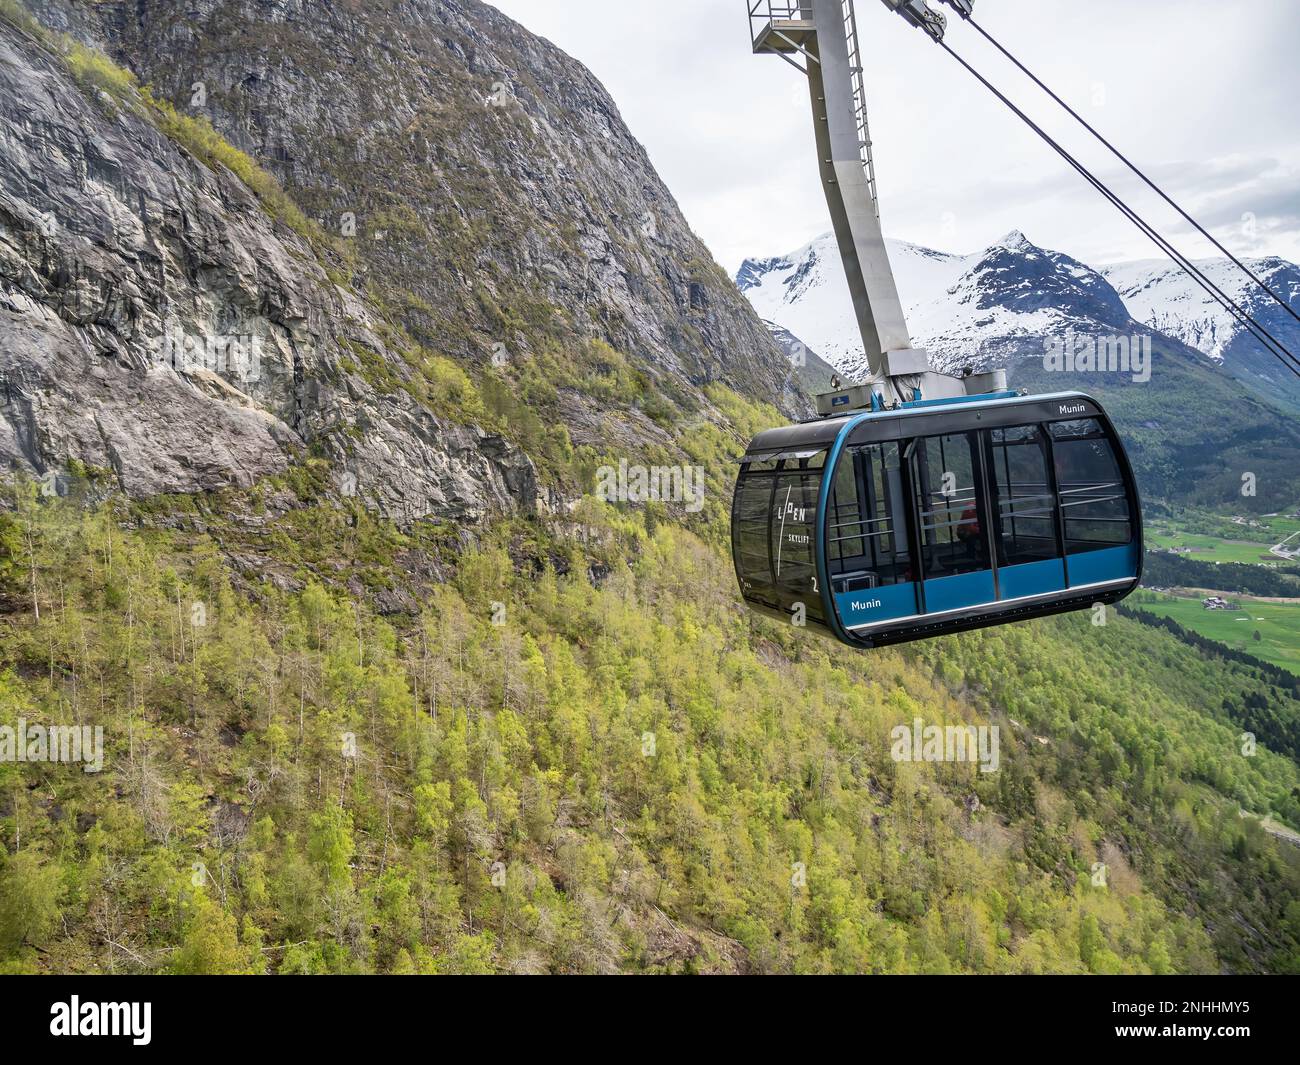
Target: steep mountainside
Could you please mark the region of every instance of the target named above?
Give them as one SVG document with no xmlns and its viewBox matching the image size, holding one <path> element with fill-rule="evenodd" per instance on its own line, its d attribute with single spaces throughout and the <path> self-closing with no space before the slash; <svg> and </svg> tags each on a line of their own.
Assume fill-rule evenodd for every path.
<svg viewBox="0 0 1300 1065">
<path fill-rule="evenodd" d="M 915 343 L 929 349 L 938 368 L 1006 366 L 1011 384 L 1037 392 L 1082 389 L 1103 399 L 1130 441 L 1145 495 L 1157 499 L 1269 512 L 1292 504 L 1300 495 L 1300 475 L 1293 458 L 1300 450 L 1300 428 L 1279 401 L 1276 381 L 1255 377 L 1253 387 L 1236 377 L 1255 372 L 1242 365 L 1229 374 L 1227 360 L 1212 359 L 1189 343 L 1205 337 L 1180 328 L 1173 336 L 1161 331 L 1130 288 L 1122 295 L 1105 275 L 1066 255 L 1037 247 L 1016 231 L 981 253 L 959 257 L 896 241 L 887 242 Z M 745 262 L 736 280 L 763 318 L 775 323 L 837 365 L 851 380 L 867 374 L 835 241 L 829 233 L 789 256 Z M 1129 348 L 1139 336 L 1149 338 L 1152 359 L 1140 369 L 1121 372 L 1044 366 L 1044 356 L 1052 343 L 1108 343 L 1120 336 Z M 1241 496 L 1242 475 L 1254 472 L 1258 495 Z M 1159 320 L 1177 325 L 1170 311 Z"/>
<path fill-rule="evenodd" d="M 175 4 L 33 4 L 47 24 L 105 44 L 152 86 L 148 95 L 83 51 L 66 63 L 21 35 L 4 34 L 0 89 L 9 147 L 0 163 L 0 208 L 4 213 L 4 418 L 0 423 L 0 460 L 43 475 L 74 463 L 111 472 L 115 485 L 136 496 L 242 485 L 285 469 L 295 448 L 328 458 L 337 483 L 401 520 L 557 505 L 555 489 L 538 490 L 538 477 L 571 498 L 580 479 L 571 445 L 666 441 L 662 426 L 701 408 L 697 386 L 724 378 L 750 394 L 799 409 L 789 364 L 686 224 L 601 86 L 572 61 L 479 2 L 411 5 Z"/>
<path fill-rule="evenodd" d="M 311 449 L 333 460 L 340 478 L 351 473 L 366 496 L 391 514 L 476 516 L 485 510 L 535 506 L 537 483 L 531 461 L 501 438 L 436 416 L 409 391 L 374 384 L 354 365 L 359 352 L 409 375 L 387 346 L 383 320 L 352 292 L 332 282 L 310 244 L 311 231 L 271 218 L 248 188 L 224 167 L 206 167 L 161 131 L 169 116 L 140 106 L 130 86 L 97 87 L 89 58 L 82 56 L 85 93 L 62 61 L 0 23 L 0 118 L 6 130 L 0 161 L 0 375 L 0 462 L 41 475 L 64 478 L 71 463 L 107 471 L 118 488 L 136 497 L 243 485 L 286 470 L 293 451 Z"/>
<path fill-rule="evenodd" d="M 799 381 L 806 392 L 812 394 L 825 391 L 829 387 L 832 376 L 837 373 L 836 369 L 823 359 L 790 331 L 774 323 L 765 321 L 765 326 L 790 360 Z"/>
<path fill-rule="evenodd" d="M 604 341 L 653 372 L 659 393 L 720 380 L 764 400 L 794 402 L 786 364 L 682 215 L 603 87 L 579 63 L 478 0 L 437 0 L 304 6 L 291 0 L 203 0 L 180 7 L 165 0 L 80 6 L 65 17 L 182 111 L 209 119 L 228 140 L 262 160 L 309 215 L 334 235 L 356 227 L 348 245 L 352 287 L 375 295 L 416 340 L 454 358 L 485 365 L 501 343 L 508 358 L 524 359 L 550 344 L 572 345 L 576 337 Z M 51 19 L 68 10 L 61 3 L 48 4 Z"/>
</svg>

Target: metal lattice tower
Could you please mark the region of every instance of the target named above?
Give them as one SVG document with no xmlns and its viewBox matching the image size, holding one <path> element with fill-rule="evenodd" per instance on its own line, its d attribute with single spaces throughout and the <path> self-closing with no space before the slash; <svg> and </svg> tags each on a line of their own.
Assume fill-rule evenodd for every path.
<svg viewBox="0 0 1300 1065">
<path fill-rule="evenodd" d="M 879 205 L 870 133 L 860 45 L 858 36 L 855 11 L 852 0 L 842 0 L 842 5 L 847 45 L 853 104 L 863 165 L 866 173 L 869 191 L 879 219 Z"/>
</svg>

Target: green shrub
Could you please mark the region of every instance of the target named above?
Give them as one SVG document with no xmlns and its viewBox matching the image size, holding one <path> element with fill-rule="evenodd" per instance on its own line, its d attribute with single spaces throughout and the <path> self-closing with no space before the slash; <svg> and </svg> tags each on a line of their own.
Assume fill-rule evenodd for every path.
<svg viewBox="0 0 1300 1065">
<path fill-rule="evenodd" d="M 138 98 L 138 88 L 135 76 L 130 72 L 118 66 L 100 52 L 90 49 L 68 38 L 64 43 L 62 54 L 66 66 L 74 78 L 84 90 L 103 90 L 121 104 L 128 104 Z"/>
</svg>

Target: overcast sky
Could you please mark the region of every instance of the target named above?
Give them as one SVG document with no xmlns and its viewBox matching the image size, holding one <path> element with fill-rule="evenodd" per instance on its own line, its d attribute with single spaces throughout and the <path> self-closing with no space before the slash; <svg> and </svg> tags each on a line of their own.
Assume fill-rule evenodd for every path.
<svg viewBox="0 0 1300 1065">
<path fill-rule="evenodd" d="M 1239 254 L 1275 254 L 1300 261 L 1300 65 L 1300 2 L 1290 0 L 976 0 L 976 19 Z M 488 0 L 586 64 L 603 81 L 695 229 L 731 273 L 744 257 L 788 253 L 831 227 L 816 168 L 805 79 L 777 57 L 751 54 L 744 0 Z M 1037 243 L 1094 264 L 1159 255 L 1154 247 L 946 54 L 875 0 L 857 0 L 885 234 L 948 251 L 966 253 L 982 249 L 1015 228 Z M 949 43 L 1032 114 L 1145 216 L 1196 257 L 1215 252 L 1065 118 L 970 28 L 949 13 Z"/>
</svg>

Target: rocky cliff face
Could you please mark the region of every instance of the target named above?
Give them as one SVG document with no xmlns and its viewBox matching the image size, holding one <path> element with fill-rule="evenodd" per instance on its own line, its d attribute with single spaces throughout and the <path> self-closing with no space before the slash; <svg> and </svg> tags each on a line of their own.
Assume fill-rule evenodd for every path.
<svg viewBox="0 0 1300 1065">
<path fill-rule="evenodd" d="M 110 93 L 82 91 L 59 59 L 4 23 L 0 46 L 0 375 L 0 461 L 55 479 L 72 461 L 110 471 L 120 487 L 134 497 L 242 485 L 283 470 L 294 454 L 311 448 L 333 461 L 340 491 L 355 491 L 393 516 L 444 515 L 475 517 L 487 508 L 536 505 L 536 483 L 530 460 L 495 437 L 433 416 L 400 389 L 385 395 L 342 364 L 346 344 L 383 352 L 375 317 L 362 300 L 330 282 L 307 241 L 271 217 L 231 173 L 206 168 Z"/>
<path fill-rule="evenodd" d="M 184 117 L 202 119 L 276 175 L 309 218 L 310 232 L 275 219 L 235 175 L 177 146 L 145 113 L 75 79 L 52 49 L 0 19 L 0 403 L 0 461 L 41 472 L 75 461 L 112 470 L 121 487 L 136 496 L 248 484 L 310 451 L 331 460 L 336 481 L 394 516 L 475 517 L 490 509 L 533 508 L 542 497 L 533 463 L 511 440 L 475 428 L 410 383 L 427 356 L 445 356 L 474 372 L 495 366 L 509 389 L 511 369 L 542 353 L 581 366 L 611 349 L 637 370 L 642 390 L 702 402 L 695 387 L 715 380 L 791 407 L 799 402 L 786 359 L 687 225 L 601 86 L 575 61 L 478 2 L 312 3 L 217 0 L 83 4 L 52 0 L 28 5 L 44 25 L 105 51 Z M 575 441 L 602 444 L 608 402 L 572 386 L 554 400 Z M 626 414 L 635 422 L 642 397 L 632 396 Z"/>
</svg>

